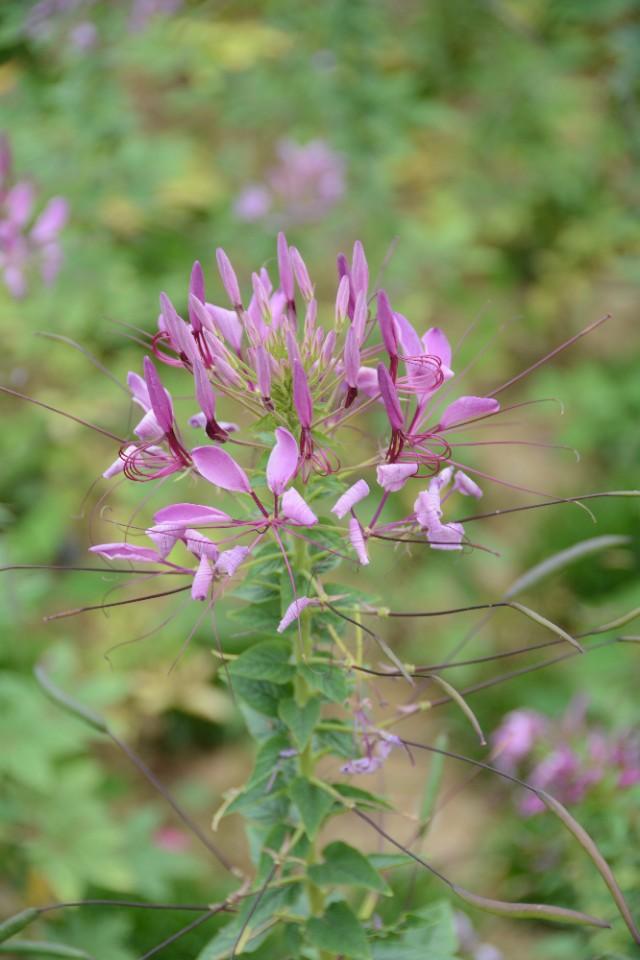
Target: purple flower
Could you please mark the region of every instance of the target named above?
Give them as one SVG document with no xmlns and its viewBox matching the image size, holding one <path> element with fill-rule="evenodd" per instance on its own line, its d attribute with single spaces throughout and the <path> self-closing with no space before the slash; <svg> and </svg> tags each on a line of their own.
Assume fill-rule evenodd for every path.
<svg viewBox="0 0 640 960">
<path fill-rule="evenodd" d="M 501 724 L 492 737 L 493 748 L 497 762 L 501 768 L 513 772 L 521 761 L 529 755 L 540 738 L 546 733 L 547 723 L 544 717 L 536 711 L 527 709 L 518 709 L 507 714 Z"/>
<path fill-rule="evenodd" d="M 45 285 L 49 286 L 53 283 L 62 264 L 63 256 L 58 237 L 68 218 L 68 204 L 62 197 L 53 197 L 33 222 L 33 210 L 37 195 L 34 185 L 25 180 L 12 183 L 12 157 L 8 138 L 3 135 L 0 139 L 0 268 L 7 288 L 13 297 L 20 298 L 26 295 L 28 288 L 28 278 L 37 268 Z"/>
<path fill-rule="evenodd" d="M 369 495 L 369 485 L 361 478 L 349 488 L 337 501 L 331 509 L 340 520 L 359 502 Z"/>
<path fill-rule="evenodd" d="M 237 217 L 248 222 L 263 220 L 270 215 L 292 224 L 309 222 L 319 219 L 327 213 L 339 202 L 345 191 L 344 162 L 341 156 L 334 151 L 323 140 L 314 140 L 302 146 L 286 139 L 277 143 L 277 163 L 266 172 L 263 183 L 249 183 L 235 200 L 233 209 Z"/>
</svg>

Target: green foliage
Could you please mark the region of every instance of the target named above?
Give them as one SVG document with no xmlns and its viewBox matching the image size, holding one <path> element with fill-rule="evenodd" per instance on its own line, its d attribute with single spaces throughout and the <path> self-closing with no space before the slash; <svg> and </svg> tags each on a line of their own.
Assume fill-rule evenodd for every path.
<svg viewBox="0 0 640 960">
<path fill-rule="evenodd" d="M 290 731 L 295 746 L 302 751 L 308 746 L 320 716 L 321 705 L 319 699 L 310 699 L 302 707 L 293 699 L 281 700 L 278 706 L 278 714 L 280 718 Z"/>
<path fill-rule="evenodd" d="M 491 471 L 507 480 L 561 494 L 636 483 L 640 413 L 634 302 L 637 300 L 640 40 L 634 0 L 469 4 L 466 0 L 403 4 L 335 0 L 313 6 L 259 0 L 250 9 L 190 0 L 175 17 L 158 18 L 142 33 L 129 32 L 129 4 L 93 4 L 82 14 L 96 24 L 98 43 L 88 54 L 72 44 L 73 18 L 32 37 L 23 30 L 29 3 L 6 0 L 0 13 L 0 105 L 19 173 L 36 181 L 42 197 L 61 194 L 69 199 L 72 219 L 63 236 L 67 263 L 50 290 L 33 280 L 28 298 L 17 304 L 0 285 L 3 322 L 0 381 L 120 433 L 128 420 L 126 399 L 83 353 L 38 331 L 75 339 L 122 382 L 140 347 L 127 338 L 155 330 L 159 289 L 167 289 L 181 312 L 186 309 L 186 276 L 195 258 L 207 263 L 219 241 L 231 252 L 238 271 L 270 259 L 276 218 L 247 225 L 234 217 L 234 198 L 251 181 L 261 182 L 283 134 L 301 142 L 323 136 L 346 160 L 348 193 L 320 222 L 286 224 L 291 239 L 319 269 L 317 295 L 325 308 L 335 292 L 326 251 L 364 237 L 376 281 L 388 285 L 402 311 L 426 325 L 445 323 L 460 334 L 483 312 L 478 328 L 461 345 L 459 369 L 476 362 L 476 385 L 497 375 L 506 380 L 555 343 L 605 312 L 614 313 L 607 332 L 577 346 L 570 368 L 562 364 L 535 377 L 535 396 L 557 397 L 567 404 L 567 416 L 538 420 L 540 433 L 581 449 L 587 468 L 578 476 L 563 461 L 548 469 L 523 449 L 521 459 L 492 452 Z M 216 607 L 221 648 L 239 657 L 192 683 L 181 699 L 158 695 L 159 677 L 168 688 L 181 669 L 168 673 L 180 646 L 193 630 L 191 615 L 169 605 L 150 617 L 135 605 L 42 627 L 41 616 L 62 609 L 124 597 L 117 575 L 10 570 L 0 595 L 0 627 L 4 639 L 0 677 L 0 857 L 8 864 L 9 906 L 101 891 L 170 898 L 177 891 L 213 899 L 221 877 L 206 877 L 193 856 L 160 848 L 158 810 L 99 736 L 45 700 L 31 679 L 33 664 L 53 646 L 76 651 L 54 674 L 74 699 L 142 741 L 162 779 L 206 778 L 200 792 L 205 823 L 230 781 L 239 783 L 248 747 L 238 738 L 238 706 L 256 743 L 254 766 L 243 787 L 227 797 L 225 813 L 243 815 L 255 870 L 283 856 L 282 873 L 304 872 L 329 893 L 326 909 L 312 906 L 308 892 L 268 890 L 251 919 L 243 950 L 260 960 L 314 958 L 328 936 L 338 954 L 377 960 L 452 959 L 458 949 L 446 903 L 398 914 L 399 906 L 384 900 L 382 931 L 359 921 L 356 900 L 331 902 L 333 885 L 388 892 L 379 871 L 408 864 L 403 853 L 363 855 L 340 840 L 324 847 L 323 861 L 300 841 L 286 849 L 299 825 L 314 838 L 343 806 L 309 779 L 317 762 L 335 792 L 369 812 L 393 809 L 388 800 L 335 777 L 361 750 L 350 713 L 362 676 L 331 661 L 329 624 L 343 638 L 352 628 L 332 612 L 312 620 L 317 646 L 313 660 L 294 664 L 295 629 L 274 640 L 276 625 L 292 589 L 280 556 L 265 542 L 256 550 L 251 575 Z M 105 512 L 82 505 L 84 492 L 106 464 L 104 439 L 79 425 L 3 398 L 3 468 L 0 480 L 1 562 L 85 565 L 88 540 L 128 518 L 134 533 L 144 493 L 117 491 Z M 462 604 L 494 596 L 526 568 L 592 533 L 590 519 L 578 508 L 554 507 L 538 525 L 483 526 L 478 541 L 501 553 L 510 566 L 502 581 L 488 553 L 466 557 L 465 573 L 443 574 L 445 558 L 391 550 L 380 559 L 381 602 L 397 609 Z M 483 728 L 515 705 L 544 704 L 553 708 L 573 692 L 591 688 L 603 721 L 620 714 L 634 720 L 635 675 L 619 650 L 485 693 Z M 499 861 L 508 888 L 608 915 L 608 901 L 566 845 L 567 874 L 555 868 L 531 873 L 530 864 L 558 852 L 557 838 L 539 824 L 501 816 Z M 565 573 L 557 586 L 543 586 L 549 618 L 570 630 L 638 604 L 638 550 L 581 561 Z M 99 960 L 132 960 L 173 930 L 165 917 L 84 913 L 40 924 L 33 938 L 87 947 Z M 634 806 L 610 788 L 582 810 L 627 890 L 639 886 Z M 346 609 L 363 601 L 378 603 L 363 573 L 342 564 L 346 543 L 326 522 L 315 529 L 308 564 Z M 388 622 L 392 650 L 420 662 L 446 657 L 468 626 Z M 244 901 L 238 915 L 222 924 L 200 960 L 229 956 L 257 895 Z M 600 533 L 627 533 L 638 506 L 609 501 L 598 506 Z M 407 787 L 406 813 L 433 816 L 443 770 L 434 762 L 419 811 Z M 483 639 L 500 651 L 534 625 L 503 627 L 497 615 Z M 168 960 L 195 956 L 211 928 L 165 951 Z M 343 474 L 320 479 L 314 504 L 343 492 Z M 558 940 L 557 956 L 587 954 L 579 933 Z M 189 642 L 208 658 L 213 643 L 207 619 Z M 601 956 L 626 956 L 627 942 L 616 931 Z M 480 357 L 482 347 L 512 317 L 521 318 Z M 484 667 L 458 671 L 471 684 L 488 678 Z M 105 649 L 124 640 L 109 668 L 102 659 Z M 544 933 L 544 956 L 552 957 L 556 938 Z M 468 827 L 482 849 L 490 831 Z M 287 915 L 276 932 L 268 923 L 279 910 Z M 378 279 L 392 237 L 398 246 Z M 487 511 L 505 504 L 487 490 Z M 307 578 L 296 575 L 296 590 L 307 592 Z M 211 718 L 214 695 L 226 708 Z"/>
<path fill-rule="evenodd" d="M 353 847 L 338 840 L 324 848 L 322 852 L 323 862 L 309 866 L 308 874 L 311 880 L 319 886 L 334 886 L 344 885 L 369 889 L 383 894 L 390 895 L 392 891 L 366 857 Z"/>
<path fill-rule="evenodd" d="M 333 807 L 335 802 L 327 791 L 318 786 L 303 776 L 299 776 L 292 781 L 289 787 L 289 794 L 296 807 L 304 827 L 310 839 L 314 839 L 327 816 Z"/>
<path fill-rule="evenodd" d="M 339 954 L 354 960 L 371 960 L 371 952 L 364 929 L 353 912 L 346 903 L 339 901 L 330 904 L 322 917 L 309 919 L 306 930 L 309 941 L 321 949 L 334 954 Z"/>
<path fill-rule="evenodd" d="M 439 901 L 425 908 L 407 914 L 393 931 L 385 931 L 385 936 L 377 941 L 373 947 L 373 960 L 423 960 L 426 956 L 431 960 L 456 960 L 458 943 L 455 931 L 452 907 L 447 901 Z"/>
</svg>

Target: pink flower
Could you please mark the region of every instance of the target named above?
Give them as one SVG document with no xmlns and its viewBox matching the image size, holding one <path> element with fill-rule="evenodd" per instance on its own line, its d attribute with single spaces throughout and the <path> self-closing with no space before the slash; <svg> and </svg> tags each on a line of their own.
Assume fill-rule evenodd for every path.
<svg viewBox="0 0 640 960">
<path fill-rule="evenodd" d="M 492 737 L 493 747 L 498 765 L 503 769 L 513 771 L 521 761 L 529 755 L 541 737 L 546 733 L 547 723 L 544 717 L 536 711 L 527 709 L 518 709 L 507 714 L 499 727 Z"/>
<path fill-rule="evenodd" d="M 355 483 L 339 498 L 331 509 L 340 520 L 359 502 L 369 494 L 369 486 L 362 478 Z"/>
<path fill-rule="evenodd" d="M 8 139 L 4 135 L 0 140 L 0 268 L 7 288 L 13 297 L 20 298 L 27 294 L 29 274 L 38 269 L 45 285 L 51 285 L 59 272 L 63 258 L 59 235 L 68 220 L 68 203 L 63 197 L 53 197 L 30 226 L 37 195 L 35 187 L 31 182 L 24 180 L 11 184 L 12 156 Z"/>
<path fill-rule="evenodd" d="M 340 200 L 345 191 L 344 160 L 323 140 L 313 140 L 302 146 L 286 139 L 277 143 L 277 163 L 266 172 L 264 182 L 248 184 L 235 201 L 233 211 L 239 219 L 251 222 L 263 220 L 272 214 L 274 219 L 284 219 L 291 223 L 302 223 L 316 220 L 323 216 Z"/>
</svg>

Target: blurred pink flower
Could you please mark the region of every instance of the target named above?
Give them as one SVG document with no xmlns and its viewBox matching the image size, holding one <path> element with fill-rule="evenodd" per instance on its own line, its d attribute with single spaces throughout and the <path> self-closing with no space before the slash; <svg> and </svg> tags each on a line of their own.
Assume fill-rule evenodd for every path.
<svg viewBox="0 0 640 960">
<path fill-rule="evenodd" d="M 0 270 L 9 293 L 15 298 L 21 298 L 27 294 L 29 277 L 37 268 L 45 285 L 52 285 L 62 264 L 63 254 L 58 237 L 68 218 L 68 203 L 63 197 L 53 197 L 35 219 L 33 215 L 37 194 L 34 184 L 26 180 L 15 181 L 12 177 L 12 155 L 8 137 L 0 134 Z"/>
<path fill-rule="evenodd" d="M 282 140 L 277 145 L 277 163 L 265 174 L 264 183 L 249 183 L 237 197 L 233 207 L 236 218 L 248 222 L 255 222 L 266 218 L 272 211 L 288 223 L 303 223 L 320 219 L 341 200 L 346 188 L 344 159 L 320 138 L 301 145 L 289 140 Z"/>
</svg>

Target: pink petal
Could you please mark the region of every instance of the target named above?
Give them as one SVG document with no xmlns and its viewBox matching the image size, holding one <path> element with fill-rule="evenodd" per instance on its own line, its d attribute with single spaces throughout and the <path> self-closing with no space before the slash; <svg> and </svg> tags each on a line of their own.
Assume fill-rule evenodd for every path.
<svg viewBox="0 0 640 960">
<path fill-rule="evenodd" d="M 26 279 L 22 267 L 15 264 L 6 266 L 4 270 L 4 277 L 5 283 L 11 295 L 16 299 L 20 299 L 27 293 L 27 288 Z"/>
<path fill-rule="evenodd" d="M 294 302 L 294 278 L 289 247 L 284 232 L 279 232 L 277 238 L 277 254 L 280 282 L 280 286 L 288 303 Z"/>
<path fill-rule="evenodd" d="M 428 528 L 428 540 L 432 549 L 445 550 L 458 550 L 462 549 L 462 542 L 464 535 L 464 529 L 462 524 L 456 523 L 443 524 L 439 523 L 437 525 L 433 525 Z"/>
<path fill-rule="evenodd" d="M 349 277 L 345 275 L 341 277 L 338 287 L 336 298 L 335 314 L 337 322 L 343 322 L 347 314 L 350 295 L 350 286 Z"/>
<path fill-rule="evenodd" d="M 167 523 L 165 524 L 159 523 L 150 528 L 145 531 L 147 536 L 154 542 L 162 559 L 166 559 L 182 532 L 176 530 L 174 525 Z"/>
<path fill-rule="evenodd" d="M 278 427 L 275 431 L 276 443 L 272 450 L 267 463 L 266 472 L 267 484 L 272 492 L 277 495 L 281 495 L 297 472 L 299 458 L 299 451 L 298 444 L 294 436 L 286 428 Z"/>
<path fill-rule="evenodd" d="M 290 256 L 295 278 L 304 299 L 308 301 L 312 299 L 314 294 L 314 288 L 310 278 L 306 264 L 299 251 L 295 246 L 290 247 Z"/>
<path fill-rule="evenodd" d="M 195 390 L 196 400 L 201 410 L 204 414 L 207 422 L 211 422 L 215 420 L 215 395 L 204 365 L 199 359 L 194 358 L 193 363 L 193 373 L 195 384 Z"/>
<path fill-rule="evenodd" d="M 212 507 L 184 502 L 173 504 L 157 511 L 154 516 L 154 520 L 158 523 L 172 523 L 177 531 L 189 526 L 212 525 L 231 521 L 231 519 L 227 513 Z"/>
<path fill-rule="evenodd" d="M 18 226 L 22 226 L 29 220 L 35 196 L 35 189 L 33 185 L 26 181 L 21 181 L 8 191 L 4 201 L 8 216 L 11 221 Z"/>
<path fill-rule="evenodd" d="M 395 385 L 389 373 L 384 365 L 381 362 L 377 367 L 377 373 L 378 385 L 391 427 L 395 431 L 401 431 L 404 424 L 404 417 Z"/>
<path fill-rule="evenodd" d="M 208 303 L 206 306 L 214 327 L 220 337 L 230 345 L 237 354 L 240 350 L 242 341 L 242 327 L 235 311 L 230 310 Z"/>
<path fill-rule="evenodd" d="M 486 397 L 464 396 L 457 399 L 444 410 L 437 429 L 443 429 L 451 426 L 451 425 L 495 413 L 500 409 L 500 405 L 495 399 Z"/>
<path fill-rule="evenodd" d="M 483 495 L 482 489 L 469 477 L 462 470 L 457 470 L 454 477 L 453 489 L 465 495 L 474 497 L 480 499 Z"/>
<path fill-rule="evenodd" d="M 150 358 L 145 356 L 143 361 L 145 382 L 148 390 L 151 406 L 159 425 L 166 434 L 173 429 L 173 409 L 171 399 L 161 382 L 154 365 Z"/>
<path fill-rule="evenodd" d="M 349 761 L 340 767 L 341 772 L 354 775 L 361 774 L 371 774 L 377 771 L 381 766 L 383 762 L 383 758 L 371 756 L 369 757 L 363 757 Z"/>
<path fill-rule="evenodd" d="M 383 342 L 386 350 L 390 358 L 396 357 L 398 353 L 398 330 L 395 318 L 386 291 L 379 290 L 377 296 L 377 318 Z"/>
<path fill-rule="evenodd" d="M 397 492 L 404 486 L 408 478 L 417 474 L 419 468 L 417 463 L 396 463 L 392 464 L 383 464 L 378 466 L 376 470 L 377 482 L 386 492 Z"/>
<path fill-rule="evenodd" d="M 306 502 L 302 497 L 294 488 L 291 488 L 283 494 L 281 504 L 281 511 L 283 516 L 290 522 L 297 525 L 311 526 L 317 523 L 318 519 Z"/>
<path fill-rule="evenodd" d="M 199 531 L 191 528 L 184 529 L 182 537 L 188 550 L 197 557 L 201 558 L 205 556 L 212 560 L 216 560 L 219 555 L 219 551 L 215 543 Z"/>
<path fill-rule="evenodd" d="M 368 314 L 368 304 L 366 294 L 362 291 L 357 297 L 355 303 L 352 325 L 357 337 L 357 341 L 360 346 L 363 342 Z"/>
<path fill-rule="evenodd" d="M 166 293 L 160 293 L 160 304 L 161 312 L 159 326 L 169 337 L 172 348 L 176 353 L 181 354 L 191 360 L 196 356 L 196 346 L 189 327 L 177 313 Z"/>
<path fill-rule="evenodd" d="M 236 274 L 226 253 L 221 247 L 216 250 L 216 258 L 220 275 L 226 292 L 234 308 L 241 309 L 242 305 L 242 299 Z"/>
<path fill-rule="evenodd" d="M 216 569 L 230 577 L 233 576 L 238 568 L 244 561 L 249 554 L 249 548 L 242 546 L 237 546 L 228 550 L 224 551 L 220 554 L 216 563 Z"/>
<path fill-rule="evenodd" d="M 347 333 L 344 350 L 344 366 L 345 380 L 348 386 L 352 388 L 357 388 L 360 366 L 360 352 L 357 333 L 352 325 Z"/>
<path fill-rule="evenodd" d="M 362 528 L 360 523 L 355 517 L 351 517 L 349 521 L 349 538 L 361 565 L 368 565 L 370 561 L 368 555 Z"/>
<path fill-rule="evenodd" d="M 451 466 L 447 466 L 441 470 L 438 474 L 431 479 L 429 486 L 429 491 L 432 493 L 437 491 L 439 499 L 439 494 L 449 485 L 453 476 L 454 468 Z"/>
<path fill-rule="evenodd" d="M 303 610 L 310 605 L 317 605 L 319 601 L 304 596 L 295 600 L 289 605 L 277 628 L 277 632 L 281 633 L 290 625 L 299 618 Z"/>
<path fill-rule="evenodd" d="M 294 359 L 293 364 L 293 396 L 294 406 L 302 427 L 306 429 L 310 428 L 313 414 L 313 406 L 306 373 L 302 365 L 298 359 Z"/>
<path fill-rule="evenodd" d="M 64 226 L 67 220 L 68 214 L 68 205 L 66 200 L 61 197 L 54 197 L 45 208 L 36 221 L 31 231 L 31 238 L 35 243 L 42 244 L 49 243 L 54 240 L 59 232 Z"/>
<path fill-rule="evenodd" d="M 429 329 L 424 335 L 422 340 L 426 353 L 439 358 L 444 366 L 451 368 L 452 351 L 448 339 L 440 328 L 435 327 Z"/>
<path fill-rule="evenodd" d="M 146 411 L 150 410 L 151 406 L 147 386 L 143 378 L 138 374 L 130 370 L 127 375 L 127 384 L 133 399 L 140 407 Z"/>
<path fill-rule="evenodd" d="M 365 480 L 360 479 L 350 487 L 345 492 L 330 510 L 341 520 L 354 506 L 368 495 L 370 491 L 368 485 Z"/>
<path fill-rule="evenodd" d="M 210 560 L 206 555 L 202 555 L 200 559 L 199 564 L 193 579 L 191 594 L 193 600 L 204 601 L 208 598 L 214 576 L 214 571 Z"/>
<path fill-rule="evenodd" d="M 102 474 L 103 478 L 108 479 L 121 473 L 124 471 L 125 463 L 125 459 L 131 455 L 136 449 L 135 445 L 131 445 L 123 450 L 123 457 L 118 457 Z"/>
<path fill-rule="evenodd" d="M 149 410 L 132 430 L 142 441 L 153 441 L 161 439 L 165 434 L 157 419 L 153 411 Z"/>
<path fill-rule="evenodd" d="M 421 356 L 424 353 L 423 346 L 417 333 L 412 325 L 405 316 L 395 311 L 394 316 L 399 333 L 399 337 L 403 352 L 406 356 L 413 357 Z"/>
<path fill-rule="evenodd" d="M 93 546 L 89 548 L 90 552 L 96 553 L 110 560 L 121 559 L 140 562 L 161 562 L 162 558 L 159 553 L 150 548 L 137 546 L 126 543 L 107 543 L 99 545 Z"/>
<path fill-rule="evenodd" d="M 439 495 L 432 488 L 427 491 L 423 491 L 419 493 L 414 504 L 414 510 L 418 524 L 422 527 L 426 529 L 439 523 L 442 513 Z"/>
<path fill-rule="evenodd" d="M 193 461 L 199 473 L 210 482 L 222 489 L 232 492 L 251 493 L 251 487 L 246 474 L 231 456 L 219 447 L 209 446 L 196 447 L 192 452 Z"/>
<path fill-rule="evenodd" d="M 351 278 L 354 296 L 362 293 L 366 296 L 369 284 L 369 271 L 367 262 L 362 243 L 357 240 L 354 244 L 352 257 L 351 272 Z"/>
<path fill-rule="evenodd" d="M 358 390 L 362 392 L 369 397 L 373 397 L 378 396 L 380 392 L 377 373 L 375 369 L 363 366 L 359 371 L 357 381 Z M 379 402 L 382 402 L 381 397 Z"/>
</svg>

